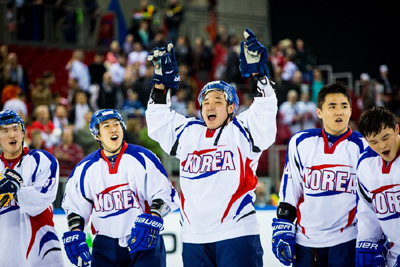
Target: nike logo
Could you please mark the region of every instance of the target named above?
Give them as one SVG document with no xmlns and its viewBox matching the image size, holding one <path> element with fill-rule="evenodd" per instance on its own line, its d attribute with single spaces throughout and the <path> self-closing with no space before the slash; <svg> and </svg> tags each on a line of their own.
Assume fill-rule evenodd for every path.
<svg viewBox="0 0 400 267">
<path fill-rule="evenodd" d="M 167 74 L 169 74 L 173 73 L 173 70 L 169 71 L 164 72 Z"/>
</svg>

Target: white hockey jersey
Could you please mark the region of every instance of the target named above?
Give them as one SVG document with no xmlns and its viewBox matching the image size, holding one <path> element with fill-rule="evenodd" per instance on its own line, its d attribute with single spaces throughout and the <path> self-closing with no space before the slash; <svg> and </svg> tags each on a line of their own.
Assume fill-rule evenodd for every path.
<svg viewBox="0 0 400 267">
<path fill-rule="evenodd" d="M 399 152 L 391 162 L 386 165 L 385 161 L 375 152 L 369 148 L 361 156 L 357 167 L 358 189 L 359 198 L 357 215 L 358 223 L 358 232 L 357 241 L 366 241 L 377 242 L 382 232 L 394 243 L 389 252 L 388 262 L 389 266 L 393 266 L 395 260 L 400 253 L 400 161 Z M 390 264 L 390 258 L 393 261 Z"/>
<path fill-rule="evenodd" d="M 321 129 L 309 129 L 296 134 L 289 140 L 285 167 L 280 186 L 279 202 L 286 202 L 297 208 L 297 226 L 296 243 L 309 247 L 328 247 L 349 241 L 356 238 L 357 232 L 355 216 L 356 212 L 356 167 L 359 156 L 367 146 L 366 142 L 358 132 L 353 132 L 350 128 L 343 136 L 333 144 L 329 144 L 325 131 Z"/>
<path fill-rule="evenodd" d="M 209 130 L 202 120 L 194 118 L 188 118 L 171 110 L 169 104 L 153 104 L 149 103 L 146 115 L 149 136 L 158 142 L 166 152 L 177 157 L 180 161 L 181 208 L 182 238 L 183 242 L 200 244 L 224 240 L 242 236 L 259 234 L 259 226 L 255 214 L 253 203 L 255 199 L 254 191 L 257 183 L 256 171 L 261 153 L 275 141 L 276 131 L 277 100 L 275 94 L 269 97 L 255 97 L 253 103 L 248 110 L 241 113 L 227 125 L 223 129 L 216 147 L 214 142 L 221 129 Z"/>
<path fill-rule="evenodd" d="M 150 151 L 142 147 L 124 142 L 122 149 L 117 158 L 113 168 L 101 149 L 90 154 L 77 165 L 71 174 L 67 183 L 62 206 L 67 214 L 74 213 L 80 215 L 87 225 L 91 217 L 91 225 L 93 234 L 97 234 L 119 239 L 119 244 L 127 247 L 127 240 L 131 234 L 131 229 L 134 225 L 137 216 L 144 213 L 150 213 L 150 207 L 154 199 L 161 199 L 173 210 L 179 209 L 179 198 L 169 179 L 165 170 L 157 157 Z"/>
<path fill-rule="evenodd" d="M 45 151 L 37 150 L 30 150 L 25 148 L 22 157 L 13 169 L 17 171 L 22 177 L 23 181 L 23 185 L 17 193 L 17 201 L 14 199 L 4 207 L 0 209 L 0 227 L 1 231 L 0 246 L 0 266 L 5 267 L 9 267 L 22 266 L 26 267 L 49 266 L 64 266 L 63 261 L 61 248 L 62 244 L 59 241 L 57 233 L 54 227 L 52 207 L 52 202 L 55 200 L 58 187 L 59 177 L 59 166 L 57 161 L 52 155 Z M 4 157 L 0 157 L 0 171 L 9 165 Z"/>
</svg>

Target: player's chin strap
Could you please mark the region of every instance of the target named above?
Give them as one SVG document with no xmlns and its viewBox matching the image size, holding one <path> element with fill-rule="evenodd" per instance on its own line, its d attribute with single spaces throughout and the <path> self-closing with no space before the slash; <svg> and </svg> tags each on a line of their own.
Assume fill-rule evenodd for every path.
<svg viewBox="0 0 400 267">
<path fill-rule="evenodd" d="M 121 149 L 124 143 L 124 131 L 123 133 L 121 145 L 115 150 L 114 151 L 110 151 L 104 148 L 101 142 L 101 140 L 100 142 L 97 138 L 96 140 L 99 144 L 101 149 L 106 151 L 112 154 L 116 153 L 117 151 Z"/>
<path fill-rule="evenodd" d="M 226 119 L 222 125 L 220 130 L 214 142 L 214 146 L 217 146 L 219 139 L 223 130 L 225 126 L 228 122 L 229 120 L 233 118 L 233 113 L 229 114 L 228 111 L 228 107 L 227 110 L 228 115 Z"/>
</svg>

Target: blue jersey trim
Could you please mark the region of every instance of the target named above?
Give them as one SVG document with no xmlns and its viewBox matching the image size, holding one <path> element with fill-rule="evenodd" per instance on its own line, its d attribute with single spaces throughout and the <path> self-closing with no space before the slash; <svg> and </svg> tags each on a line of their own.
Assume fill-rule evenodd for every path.
<svg viewBox="0 0 400 267">
<path fill-rule="evenodd" d="M 374 151 L 369 147 L 367 147 L 364 151 L 364 152 L 359 159 L 357 165 L 356 169 L 358 169 L 359 166 L 362 161 L 368 158 L 375 157 L 379 156 L 379 154 Z"/>
</svg>

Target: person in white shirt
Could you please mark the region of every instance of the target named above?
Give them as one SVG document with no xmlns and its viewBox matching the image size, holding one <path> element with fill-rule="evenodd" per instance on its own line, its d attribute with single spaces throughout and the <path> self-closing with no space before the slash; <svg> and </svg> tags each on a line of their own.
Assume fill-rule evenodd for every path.
<svg viewBox="0 0 400 267">
<path fill-rule="evenodd" d="M 183 250 L 182 257 L 185 266 L 228 266 L 232 267 L 247 266 L 262 266 L 263 251 L 260 240 L 260 231 L 253 203 L 255 199 L 255 190 L 257 183 L 256 169 L 261 155 L 275 140 L 276 132 L 277 98 L 268 78 L 267 60 L 268 54 L 266 49 L 247 28 L 244 33 L 247 40 L 241 42 L 240 69 L 244 77 L 250 77 L 250 83 L 254 101 L 250 108 L 237 116 L 234 116 L 239 106 L 239 99 L 233 86 L 223 81 L 208 82 L 201 90 L 198 98 L 202 119 L 187 117 L 172 110 L 169 98 L 170 90 L 178 89 L 180 78 L 172 43 L 167 44 L 167 48 L 157 49 L 149 56 L 154 68 L 154 74 L 151 82 L 153 86 L 146 115 L 149 136 L 160 144 L 164 151 L 180 160 L 181 215 Z"/>
<path fill-rule="evenodd" d="M 280 185 L 279 200 L 277 211 L 277 218 L 273 219 L 272 249 L 274 254 L 283 265 L 303 266 L 330 266 L 353 267 L 355 263 L 355 252 L 357 232 L 357 222 L 355 215 L 357 210 L 356 181 L 356 167 L 359 156 L 368 145 L 360 133 L 353 131 L 348 126 L 351 114 L 351 100 L 348 88 L 339 82 L 323 86 L 318 95 L 317 115 L 323 122 L 323 129 L 310 129 L 298 132 L 291 138 L 287 148 L 287 157 Z"/>
<path fill-rule="evenodd" d="M 120 113 L 112 109 L 103 109 L 93 113 L 89 126 L 91 133 L 100 145 L 101 148 L 90 154 L 79 163 L 72 172 L 67 183 L 62 206 L 66 213 L 70 231 L 64 233 L 63 238 L 66 253 L 70 261 L 76 265 L 88 266 L 90 261 L 92 267 L 107 266 L 143 266 L 166 267 L 166 253 L 163 238 L 159 235 L 163 228 L 163 218 L 170 212 L 178 208 L 179 198 L 169 179 L 167 174 L 161 163 L 154 153 L 142 147 L 126 143 L 124 139 L 125 122 Z M 86 235 L 82 230 L 90 222 L 95 237 L 91 256 L 86 240 Z"/>
<path fill-rule="evenodd" d="M 31 150 L 24 146 L 24 138 L 26 131 L 24 123 L 19 115 L 12 110 L 5 110 L 0 112 L 0 146 L 3 151 L 0 156 L 0 226 L 1 230 L 0 247 L 0 266 L 24 266 L 28 267 L 45 266 L 49 267 L 56 266 L 64 266 L 61 251 L 61 247 L 56 230 L 54 226 L 52 204 L 56 197 L 59 180 L 59 166 L 56 158 L 46 151 L 36 149 Z"/>
<path fill-rule="evenodd" d="M 357 215 L 358 225 L 356 267 L 376 266 L 385 266 L 385 258 L 387 259 L 387 267 L 400 266 L 400 199 L 399 195 L 400 187 L 399 177 L 400 167 L 400 145 L 399 126 L 396 122 L 396 119 L 392 112 L 386 108 L 377 106 L 365 111 L 361 116 L 359 121 L 358 128 L 360 132 L 368 142 L 369 146 L 361 156 L 357 164 L 358 194 L 359 198 Z M 390 242 L 389 246 L 382 245 L 381 234 L 386 235 Z"/>
</svg>

